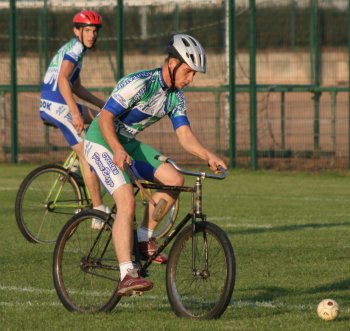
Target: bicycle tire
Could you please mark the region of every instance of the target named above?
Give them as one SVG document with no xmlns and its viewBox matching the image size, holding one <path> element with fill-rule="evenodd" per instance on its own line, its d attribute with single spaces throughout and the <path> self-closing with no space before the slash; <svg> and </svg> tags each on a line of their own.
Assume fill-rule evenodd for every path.
<svg viewBox="0 0 350 331">
<path fill-rule="evenodd" d="M 61 166 L 54 164 L 48 165 L 40 166 L 29 173 L 22 182 L 17 192 L 15 203 L 15 216 L 18 227 L 24 238 L 33 243 L 54 243 L 60 230 L 70 216 L 82 210 L 82 193 L 76 180 Z M 53 199 L 58 196 L 59 191 L 59 200 L 57 200 L 55 207 Z"/>
<path fill-rule="evenodd" d="M 231 299 L 235 282 L 235 258 L 232 246 L 225 232 L 216 225 L 212 223 L 203 221 L 195 224 L 195 264 L 198 271 L 194 274 L 192 270 L 192 225 L 188 225 L 177 237 L 170 251 L 166 272 L 166 286 L 168 298 L 172 308 L 177 316 L 194 319 L 215 319 L 220 317 L 226 309 Z M 205 269 L 206 258 L 205 260 L 206 251 L 208 254 L 208 270 Z M 209 247 L 207 252 L 205 249 L 206 245 Z"/>
<path fill-rule="evenodd" d="M 85 210 L 70 219 L 63 228 L 59 235 L 54 249 L 53 272 L 54 286 L 61 302 L 67 310 L 84 313 L 105 312 L 112 310 L 119 301 L 121 297 L 116 294 L 119 282 L 120 274 L 112 242 L 111 222 L 107 220 L 108 214 L 97 210 Z M 91 223 L 93 218 L 99 219 L 104 222 L 104 228 L 100 230 L 95 230 L 91 228 Z"/>
</svg>

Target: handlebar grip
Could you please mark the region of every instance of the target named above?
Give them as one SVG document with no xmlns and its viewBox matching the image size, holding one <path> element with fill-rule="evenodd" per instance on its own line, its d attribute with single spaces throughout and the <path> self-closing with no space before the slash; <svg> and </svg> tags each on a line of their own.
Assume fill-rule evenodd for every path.
<svg viewBox="0 0 350 331">
<path fill-rule="evenodd" d="M 221 172 L 219 173 L 226 174 L 227 171 L 221 166 L 219 166 L 221 165 L 217 166 L 217 169 Z"/>
</svg>

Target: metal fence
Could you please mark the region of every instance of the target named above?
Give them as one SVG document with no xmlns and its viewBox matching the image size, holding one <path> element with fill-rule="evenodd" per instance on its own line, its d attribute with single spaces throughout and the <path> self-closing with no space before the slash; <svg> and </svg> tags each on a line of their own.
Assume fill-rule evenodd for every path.
<svg viewBox="0 0 350 331">
<path fill-rule="evenodd" d="M 239 166 L 285 169 L 334 169 L 349 168 L 349 40 L 350 28 L 349 5 L 347 0 L 171 0 L 167 1 L 135 0 L 85 0 L 73 2 L 61 0 L 0 1 L 0 73 L 0 160 L 7 162 L 45 162 L 62 160 L 68 148 L 61 134 L 42 125 L 38 112 L 41 81 L 51 58 L 58 48 L 72 36 L 71 19 L 76 12 L 84 8 L 96 9 L 103 17 L 104 21 L 96 50 L 85 57 L 81 77 L 83 84 L 99 95 L 106 98 L 122 75 L 138 70 L 160 67 L 165 57 L 164 46 L 172 34 L 181 32 L 191 34 L 201 41 L 208 53 L 208 72 L 204 75 L 197 74 L 191 87 L 185 90 L 191 126 L 204 144 L 224 157 L 232 167 Z M 141 134 L 140 138 L 182 163 L 193 163 L 198 161 L 182 152 L 168 120 L 164 119 Z"/>
</svg>

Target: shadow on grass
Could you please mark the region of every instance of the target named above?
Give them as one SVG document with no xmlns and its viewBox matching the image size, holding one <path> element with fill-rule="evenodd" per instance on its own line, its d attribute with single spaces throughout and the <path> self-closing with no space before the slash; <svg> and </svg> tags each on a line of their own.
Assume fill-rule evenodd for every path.
<svg viewBox="0 0 350 331">
<path fill-rule="evenodd" d="M 244 229 L 236 231 L 233 229 L 225 229 L 225 232 L 230 235 L 245 234 L 256 234 L 268 232 L 275 232 L 294 231 L 298 231 L 310 228 L 312 229 L 323 228 L 331 228 L 341 226 L 350 226 L 350 219 L 349 222 L 327 223 L 312 223 L 296 225 L 291 225 L 271 227 L 260 228 L 262 227 L 254 228 Z"/>
<path fill-rule="evenodd" d="M 346 279 L 331 283 L 330 283 L 312 288 L 304 293 L 308 293 L 306 294 L 313 293 L 311 294 L 318 293 L 335 291 L 348 290 L 350 289 L 350 279 Z"/>
<path fill-rule="evenodd" d="M 255 294 L 248 297 L 242 298 L 241 296 L 240 300 L 247 300 L 251 302 L 270 302 L 284 297 L 297 296 L 314 295 L 321 294 L 322 297 L 329 296 L 332 292 L 336 293 L 337 300 L 345 302 L 349 302 L 349 296 L 345 292 L 343 296 L 341 291 L 348 290 L 350 287 L 350 279 L 345 279 L 338 281 L 307 289 L 307 290 L 286 289 L 282 287 L 272 286 L 268 287 L 252 288 L 245 289 L 244 292 L 255 292 Z M 233 304 L 235 300 L 235 290 L 231 304 Z"/>
<path fill-rule="evenodd" d="M 291 295 L 291 294 L 295 294 L 295 291 L 291 291 L 281 287 L 273 286 L 275 287 L 271 287 L 251 288 L 246 290 L 250 292 L 255 292 L 255 294 L 244 299 L 242 300 L 247 300 L 253 302 L 265 302 L 272 301 L 279 298 Z"/>
</svg>

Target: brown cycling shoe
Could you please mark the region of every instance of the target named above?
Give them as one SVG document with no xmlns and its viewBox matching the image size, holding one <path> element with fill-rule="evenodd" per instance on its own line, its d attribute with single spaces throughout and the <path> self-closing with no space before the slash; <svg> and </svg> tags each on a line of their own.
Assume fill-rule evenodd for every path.
<svg viewBox="0 0 350 331">
<path fill-rule="evenodd" d="M 151 290 L 153 287 L 153 283 L 141 277 L 137 269 L 129 269 L 128 272 L 123 279 L 119 284 L 118 288 L 117 295 L 122 296 L 129 296 L 133 294 L 135 292 L 141 292 Z"/>
<path fill-rule="evenodd" d="M 145 242 L 140 242 L 138 243 L 140 254 L 143 259 L 147 259 L 154 254 L 154 253 L 158 248 L 156 244 L 155 238 L 150 238 L 149 241 Z M 161 264 L 166 264 L 168 259 L 167 255 L 163 253 L 160 253 L 153 261 L 154 263 Z"/>
</svg>

